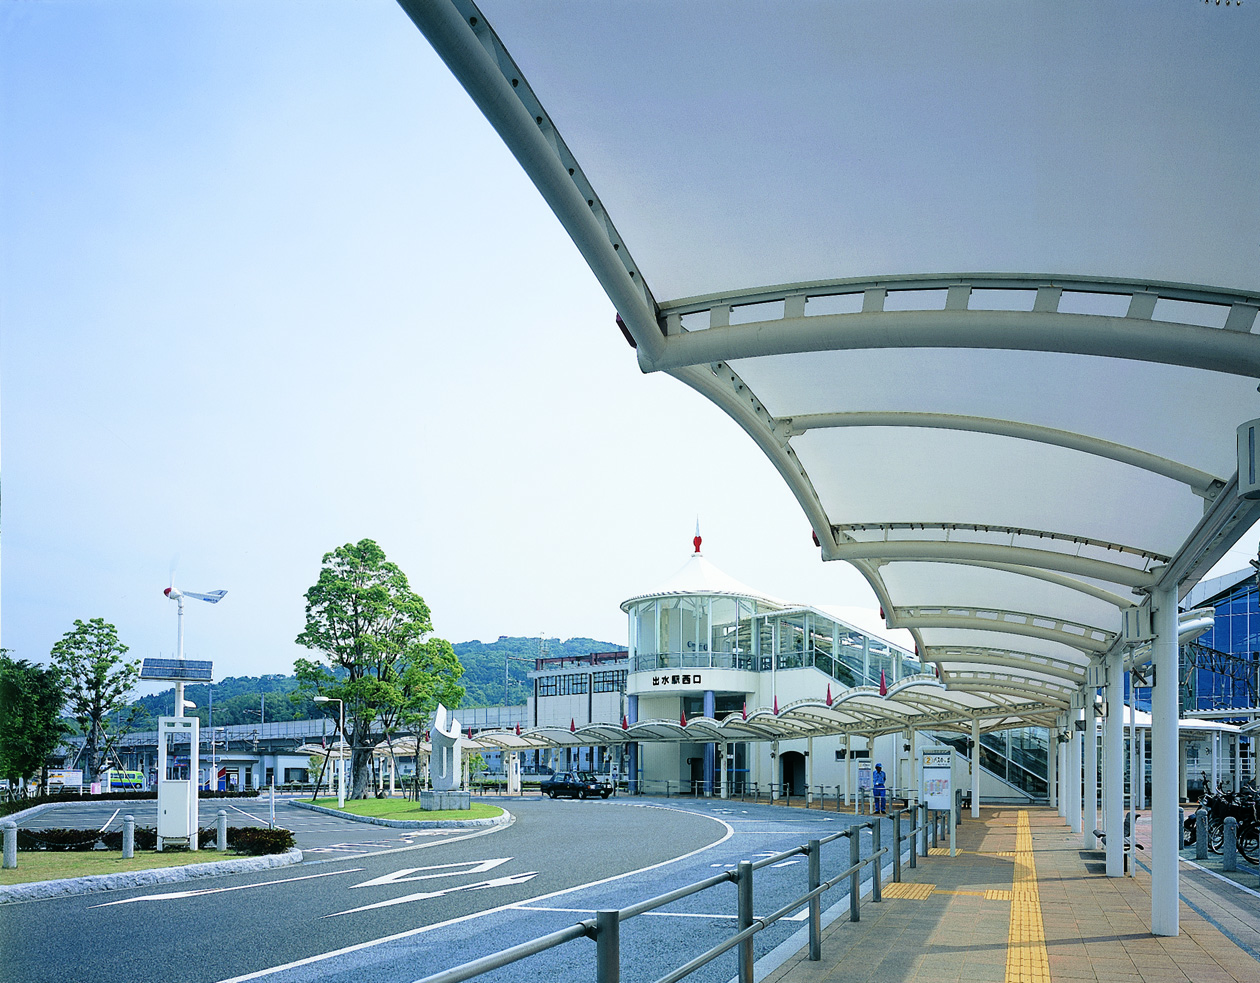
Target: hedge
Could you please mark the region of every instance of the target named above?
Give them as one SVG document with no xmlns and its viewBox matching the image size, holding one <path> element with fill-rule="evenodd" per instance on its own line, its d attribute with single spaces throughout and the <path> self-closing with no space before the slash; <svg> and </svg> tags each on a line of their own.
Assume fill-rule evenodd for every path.
<svg viewBox="0 0 1260 983">
<path fill-rule="evenodd" d="M 98 844 L 109 851 L 122 851 L 123 830 L 100 831 L 63 828 L 28 829 L 20 827 L 17 832 L 17 846 L 19 851 L 88 851 L 96 849 Z M 228 848 L 237 853 L 255 855 L 280 853 L 294 847 L 294 836 L 291 829 L 252 827 L 228 827 Z M 136 826 L 134 833 L 134 845 L 137 850 L 155 850 L 157 843 L 156 828 Z M 211 844 L 217 842 L 217 827 L 211 826 L 198 831 L 199 844 Z M 179 850 L 187 848 L 181 845 L 170 849 Z"/>
</svg>

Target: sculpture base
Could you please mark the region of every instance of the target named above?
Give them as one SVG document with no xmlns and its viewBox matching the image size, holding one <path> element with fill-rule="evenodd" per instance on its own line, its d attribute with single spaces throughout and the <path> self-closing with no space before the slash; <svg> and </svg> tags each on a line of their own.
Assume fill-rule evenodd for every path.
<svg viewBox="0 0 1260 983">
<path fill-rule="evenodd" d="M 420 792 L 420 803 L 421 809 L 426 811 L 453 810 L 461 810 L 468 811 L 471 807 L 471 793 L 462 791 L 436 791 L 426 790 Z"/>
</svg>

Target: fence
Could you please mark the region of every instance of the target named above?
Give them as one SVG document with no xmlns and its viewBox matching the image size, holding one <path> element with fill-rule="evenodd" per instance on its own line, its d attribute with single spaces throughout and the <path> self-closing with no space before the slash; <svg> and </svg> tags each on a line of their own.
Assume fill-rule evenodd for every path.
<svg viewBox="0 0 1260 983">
<path fill-rule="evenodd" d="M 858 823 L 824 838 L 811 840 L 793 849 L 755 861 L 741 860 L 734 871 L 726 871 L 626 908 L 597 911 L 594 918 L 427 977 L 418 983 L 460 983 L 578 939 L 592 939 L 595 943 L 596 983 L 620 983 L 620 923 L 725 883 L 735 883 L 737 932 L 656 981 L 660 983 L 676 983 L 730 950 L 737 949 L 739 983 L 753 983 L 754 956 L 753 937 L 758 932 L 808 905 L 809 960 L 818 961 L 822 956 L 822 895 L 847 880 L 851 922 L 861 921 L 861 882 L 863 867 L 871 866 L 871 902 L 882 902 L 882 857 L 892 852 L 894 881 L 901 881 L 901 844 L 908 841 L 911 868 L 915 866 L 917 853 L 927 854 L 929 829 L 935 845 L 944 813 L 931 812 L 920 805 L 922 823 L 903 831 L 903 817 L 913 810 L 899 810 L 891 814 L 894 846 L 881 847 L 881 824 L 878 820 Z M 805 893 L 768 916 L 753 918 L 753 872 L 799 855 L 807 857 L 808 885 Z M 844 838 L 849 839 L 849 867 L 826 882 L 821 879 L 821 847 Z M 871 829 L 871 853 L 861 858 L 861 830 Z M 919 833 L 923 838 L 921 852 L 916 844 Z"/>
</svg>

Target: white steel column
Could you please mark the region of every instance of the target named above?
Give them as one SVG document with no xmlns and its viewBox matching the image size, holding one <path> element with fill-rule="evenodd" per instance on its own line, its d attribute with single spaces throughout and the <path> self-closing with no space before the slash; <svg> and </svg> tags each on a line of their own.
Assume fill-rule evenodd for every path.
<svg viewBox="0 0 1260 983">
<path fill-rule="evenodd" d="M 1139 747 L 1140 732 L 1136 725 L 1136 703 L 1128 707 L 1130 744 L 1129 751 L 1129 808 L 1131 820 L 1130 829 L 1131 844 L 1128 850 L 1129 876 L 1136 876 L 1136 863 L 1137 823 L 1140 798 L 1141 775 L 1139 769 L 1140 754 Z M 1135 694 L 1132 678 L 1130 676 L 1130 693 L 1131 699 Z"/>
<path fill-rule="evenodd" d="M 972 727 L 971 780 L 971 818 L 979 818 L 980 794 L 980 726 L 978 718 L 973 718 Z"/>
<path fill-rule="evenodd" d="M 1083 732 L 1075 726 L 1081 712 L 1075 709 L 1072 714 L 1072 725 L 1069 730 L 1070 738 L 1065 793 L 1067 797 L 1068 820 L 1072 830 L 1077 833 L 1081 831 L 1083 807 L 1082 792 L 1082 758 Z"/>
<path fill-rule="evenodd" d="M 1106 843 L 1106 873 L 1108 877 L 1122 877 L 1124 873 L 1124 846 L 1123 827 L 1124 801 L 1124 678 L 1122 650 L 1116 649 L 1107 657 L 1107 721 L 1104 754 L 1105 773 L 1104 792 L 1104 806 L 1105 826 L 1108 835 Z"/>
<path fill-rule="evenodd" d="M 1219 761 L 1220 731 L 1211 731 L 1211 787 L 1212 791 L 1216 790 L 1220 777 Z"/>
<path fill-rule="evenodd" d="M 1051 729 L 1049 733 L 1047 753 L 1048 804 L 1058 809 L 1060 815 L 1062 815 L 1062 808 L 1058 792 L 1059 746 L 1057 738 L 1060 731 L 1057 725 Z"/>
<path fill-rule="evenodd" d="M 850 805 L 851 769 L 852 751 L 850 735 L 846 733 L 844 739 L 845 754 L 843 791 L 844 789 L 844 802 L 845 806 Z"/>
<path fill-rule="evenodd" d="M 1083 740 L 1083 762 L 1084 774 L 1083 791 L 1082 842 L 1085 849 L 1096 849 L 1096 839 L 1093 831 L 1098 828 L 1098 738 L 1095 695 L 1096 691 L 1091 687 L 1088 691 L 1084 714 L 1085 728 Z"/>
<path fill-rule="evenodd" d="M 1145 782 L 1147 767 L 1147 744 L 1149 736 L 1149 728 L 1142 728 L 1138 731 L 1139 797 L 1139 808 L 1149 808 L 1146 792 Z"/>
<path fill-rule="evenodd" d="M 1233 788 L 1235 792 L 1240 792 L 1242 784 L 1242 771 L 1241 738 L 1239 734 L 1233 735 L 1234 747 L 1234 756 L 1233 773 L 1234 775 Z"/>
<path fill-rule="evenodd" d="M 1152 871 L 1151 886 L 1152 930 L 1155 935 L 1176 936 L 1179 932 L 1179 852 L 1180 842 L 1178 784 L 1178 703 L 1179 661 L 1176 587 L 1152 591 L 1151 597 L 1155 634 L 1152 651 L 1155 683 L 1151 691 L 1152 735 L 1152 837 L 1149 857 Z"/>
</svg>

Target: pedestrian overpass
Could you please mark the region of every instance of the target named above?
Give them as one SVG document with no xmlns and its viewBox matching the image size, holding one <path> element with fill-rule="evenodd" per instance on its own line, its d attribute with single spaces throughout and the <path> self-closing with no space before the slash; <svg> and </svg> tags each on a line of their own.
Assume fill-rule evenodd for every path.
<svg viewBox="0 0 1260 983">
<path fill-rule="evenodd" d="M 1253 430 L 1238 428 L 1260 416 L 1260 341 L 1257 337 L 1260 199 L 1255 192 L 1260 87 L 1254 58 L 1255 18 L 1236 9 L 1195 3 L 1142 10 L 1100 5 L 598 4 L 561 0 L 541 6 L 494 0 L 399 0 L 528 174 L 613 302 L 620 328 L 644 372 L 665 372 L 713 401 L 755 442 L 795 496 L 822 560 L 852 563 L 877 593 L 888 625 L 911 631 L 927 673 L 893 695 L 918 715 L 953 714 L 1010 727 L 1046 722 L 1070 738 L 1057 762 L 1063 788 L 1092 787 L 1091 748 L 1073 722 L 1104 712 L 1104 826 L 1122 827 L 1122 693 L 1128 668 L 1153 686 L 1152 929 L 1178 934 L 1177 667 L 1178 600 L 1260 518 Z M 808 715 L 881 714 L 880 695 L 860 694 L 848 708 L 795 708 Z M 1121 875 L 1121 836 L 1107 839 L 1107 874 Z M 1082 800 L 1072 791 L 1060 810 L 1082 832 Z"/>
</svg>

